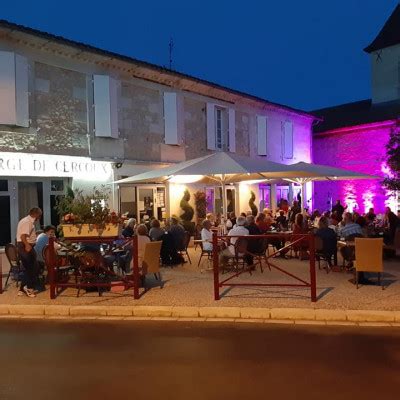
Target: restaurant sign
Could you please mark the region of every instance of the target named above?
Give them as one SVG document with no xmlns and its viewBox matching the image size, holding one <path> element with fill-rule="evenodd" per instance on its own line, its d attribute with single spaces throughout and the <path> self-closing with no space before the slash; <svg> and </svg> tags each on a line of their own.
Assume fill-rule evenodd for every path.
<svg viewBox="0 0 400 400">
<path fill-rule="evenodd" d="M 0 176 L 23 176 L 27 177 L 31 176 L 38 177 L 70 177 L 85 180 L 100 180 L 106 182 L 112 179 L 112 167 L 110 162 L 93 161 L 90 158 L 69 156 L 40 154 L 0 152 Z"/>
</svg>

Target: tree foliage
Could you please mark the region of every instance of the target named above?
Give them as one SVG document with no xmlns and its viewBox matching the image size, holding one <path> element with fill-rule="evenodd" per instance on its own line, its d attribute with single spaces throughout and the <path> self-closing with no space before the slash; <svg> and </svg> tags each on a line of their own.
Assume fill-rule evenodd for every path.
<svg viewBox="0 0 400 400">
<path fill-rule="evenodd" d="M 386 147 L 387 153 L 386 152 L 387 158 L 386 157 L 387 166 L 390 168 L 391 172 L 384 180 L 384 185 L 390 190 L 396 191 L 400 190 L 400 129 L 393 129 L 390 135 L 388 143 Z"/>
</svg>

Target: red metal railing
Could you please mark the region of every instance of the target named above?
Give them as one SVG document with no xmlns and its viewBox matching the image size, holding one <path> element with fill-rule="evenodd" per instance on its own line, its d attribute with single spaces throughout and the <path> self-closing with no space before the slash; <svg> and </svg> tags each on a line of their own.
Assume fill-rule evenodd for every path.
<svg viewBox="0 0 400 400">
<path fill-rule="evenodd" d="M 315 244 L 314 235 L 310 234 L 296 234 L 286 233 L 261 235 L 239 236 L 225 236 L 227 235 L 218 236 L 217 232 L 213 232 L 213 265 L 214 287 L 214 296 L 215 300 L 220 300 L 220 288 L 225 287 L 286 287 L 303 287 L 310 288 L 311 299 L 312 303 L 317 301 L 316 290 L 315 249 Z M 250 270 L 244 268 L 220 282 L 219 253 L 214 249 L 218 249 L 218 241 L 230 238 L 241 238 L 248 240 L 261 239 L 290 239 L 290 243 L 281 248 L 270 255 L 266 256 L 266 261 L 267 265 L 300 282 L 295 284 L 285 283 L 258 283 L 236 282 L 231 282 L 232 279 L 237 277 Z M 278 254 L 305 240 L 308 240 L 309 260 L 309 273 L 310 275 L 309 282 L 291 273 L 276 265 L 271 259 Z"/>
</svg>

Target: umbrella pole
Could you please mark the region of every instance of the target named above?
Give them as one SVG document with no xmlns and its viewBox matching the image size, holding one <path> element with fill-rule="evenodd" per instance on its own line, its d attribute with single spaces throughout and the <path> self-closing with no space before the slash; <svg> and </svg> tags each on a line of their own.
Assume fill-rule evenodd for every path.
<svg viewBox="0 0 400 400">
<path fill-rule="evenodd" d="M 222 197 L 223 215 L 225 219 L 227 216 L 227 206 L 226 201 L 225 184 L 225 180 L 222 180 L 222 185 L 221 183 L 222 189 Z"/>
<path fill-rule="evenodd" d="M 301 185 L 301 197 L 302 195 L 301 202 L 301 209 L 302 213 L 304 212 L 306 199 L 305 194 L 306 196 L 306 182 L 302 182 Z"/>
</svg>

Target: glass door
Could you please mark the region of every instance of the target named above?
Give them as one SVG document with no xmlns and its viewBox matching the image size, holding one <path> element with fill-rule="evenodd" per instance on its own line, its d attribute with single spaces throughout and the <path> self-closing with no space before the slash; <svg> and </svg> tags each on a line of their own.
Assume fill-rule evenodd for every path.
<svg viewBox="0 0 400 400">
<path fill-rule="evenodd" d="M 268 185 L 261 185 L 259 186 L 260 202 L 260 206 L 259 210 L 261 211 L 265 208 L 270 208 L 270 186 Z"/>
<path fill-rule="evenodd" d="M 0 180 L 0 246 L 4 246 L 8 243 L 13 242 L 11 239 L 11 223 L 12 225 L 11 216 L 11 198 L 9 190 L 9 184 L 8 180 Z"/>
</svg>

